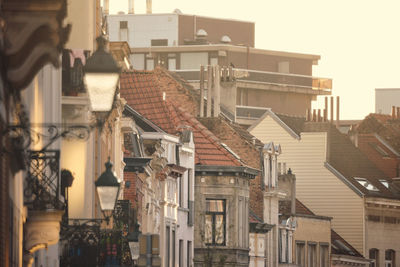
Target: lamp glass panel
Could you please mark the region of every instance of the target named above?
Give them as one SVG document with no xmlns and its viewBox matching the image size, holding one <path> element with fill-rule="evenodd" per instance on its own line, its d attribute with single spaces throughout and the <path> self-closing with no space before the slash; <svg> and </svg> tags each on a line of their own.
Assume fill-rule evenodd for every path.
<svg viewBox="0 0 400 267">
<path fill-rule="evenodd" d="M 119 190 L 119 187 L 113 186 L 98 186 L 97 189 L 98 194 L 100 202 L 101 210 L 105 211 L 108 210 L 114 210 L 115 205 L 117 198 Z"/>
<path fill-rule="evenodd" d="M 119 79 L 119 73 L 85 73 L 84 78 L 85 85 L 87 89 L 91 106 L 92 111 L 97 112 L 106 112 L 111 110 L 118 81 Z"/>
</svg>

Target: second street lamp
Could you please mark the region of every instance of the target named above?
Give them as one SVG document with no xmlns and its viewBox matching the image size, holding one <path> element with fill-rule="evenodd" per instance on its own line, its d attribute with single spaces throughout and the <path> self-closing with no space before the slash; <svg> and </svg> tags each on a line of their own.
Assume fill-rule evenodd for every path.
<svg viewBox="0 0 400 267">
<path fill-rule="evenodd" d="M 96 189 L 99 199 L 101 209 L 104 215 L 107 222 L 111 216 L 116 204 L 120 188 L 120 184 L 117 179 L 114 175 L 111 169 L 113 164 L 109 161 L 105 165 L 106 169 L 100 176 L 95 183 Z"/>
</svg>

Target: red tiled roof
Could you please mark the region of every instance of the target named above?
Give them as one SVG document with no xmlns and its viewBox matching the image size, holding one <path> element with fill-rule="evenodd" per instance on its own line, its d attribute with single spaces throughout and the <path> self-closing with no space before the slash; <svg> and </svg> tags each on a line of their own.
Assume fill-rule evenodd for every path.
<svg viewBox="0 0 400 267">
<path fill-rule="evenodd" d="M 376 133 L 380 136 L 384 138 L 397 152 L 400 152 L 400 119 L 396 118 L 395 120 L 392 116 L 383 114 L 378 114 L 370 113 L 357 127 L 357 132 L 362 133 Z"/>
<path fill-rule="evenodd" d="M 176 133 L 176 130 L 170 116 L 164 116 L 170 113 L 170 109 L 164 100 L 161 90 L 159 90 L 159 86 L 154 77 L 154 73 L 149 71 L 133 71 L 131 72 L 122 72 L 120 80 L 120 94 L 127 101 L 128 105 L 140 112 L 145 117 L 157 125 L 165 131 L 172 134 Z"/>
<path fill-rule="evenodd" d="M 129 105 L 169 134 L 176 134 L 182 130 L 182 126 L 188 126 L 192 128 L 196 147 L 195 152 L 195 163 L 203 165 L 226 166 L 239 166 L 242 164 L 228 152 L 225 148 L 221 146 L 217 137 L 216 137 L 194 117 L 181 108 L 177 102 L 178 92 L 174 97 L 169 97 L 163 101 L 163 92 L 168 92 L 171 96 L 174 89 L 172 88 L 176 83 L 171 76 L 166 75 L 162 76 L 162 83 L 159 74 L 153 71 L 131 71 L 122 73 L 120 81 L 120 91 L 121 97 L 125 98 Z M 180 90 L 184 90 L 183 86 Z"/>
<path fill-rule="evenodd" d="M 183 110 L 184 109 L 178 107 L 176 110 L 181 122 L 185 122 L 185 124 L 191 127 L 193 132 L 194 139 L 195 145 L 195 164 L 208 165 L 240 166 L 241 164 L 235 157 L 224 148 L 220 144 L 218 138 L 213 134 L 195 118 L 191 115 Z"/>
<path fill-rule="evenodd" d="M 303 215 L 314 215 L 315 217 L 315 214 L 307 207 L 300 201 L 296 198 L 296 214 Z"/>
</svg>

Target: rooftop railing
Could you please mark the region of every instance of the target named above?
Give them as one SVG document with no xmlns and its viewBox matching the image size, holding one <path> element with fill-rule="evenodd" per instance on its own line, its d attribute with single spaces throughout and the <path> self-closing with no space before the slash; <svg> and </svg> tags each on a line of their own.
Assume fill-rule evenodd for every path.
<svg viewBox="0 0 400 267">
<path fill-rule="evenodd" d="M 304 75 L 286 73 L 270 72 L 251 70 L 242 69 L 234 68 L 235 76 L 237 81 L 243 81 L 261 83 L 275 85 L 293 86 L 316 90 L 331 91 L 332 87 L 332 79 L 316 77 Z M 193 69 L 186 70 L 175 70 L 181 77 L 190 82 L 194 82 L 199 81 L 199 70 Z"/>
</svg>

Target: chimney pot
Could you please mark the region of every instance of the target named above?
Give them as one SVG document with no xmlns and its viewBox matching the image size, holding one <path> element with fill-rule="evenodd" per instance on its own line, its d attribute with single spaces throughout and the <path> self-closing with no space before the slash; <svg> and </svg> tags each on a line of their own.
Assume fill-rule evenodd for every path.
<svg viewBox="0 0 400 267">
<path fill-rule="evenodd" d="M 152 14 L 152 0 L 146 0 L 146 13 L 148 14 Z"/>
<path fill-rule="evenodd" d="M 109 0 L 104 0 L 103 5 L 103 10 L 104 14 L 108 15 L 109 13 Z"/>
<path fill-rule="evenodd" d="M 134 0 L 128 0 L 128 14 L 134 14 Z"/>
</svg>

